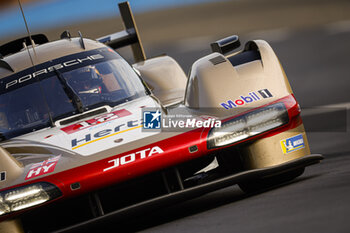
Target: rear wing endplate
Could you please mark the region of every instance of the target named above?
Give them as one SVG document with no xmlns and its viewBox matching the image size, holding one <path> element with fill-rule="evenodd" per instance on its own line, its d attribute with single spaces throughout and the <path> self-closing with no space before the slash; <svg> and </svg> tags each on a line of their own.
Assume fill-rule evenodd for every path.
<svg viewBox="0 0 350 233">
<path fill-rule="evenodd" d="M 107 45 L 114 49 L 117 49 L 126 46 L 131 45 L 132 50 L 135 62 L 138 62 L 146 60 L 146 58 L 142 44 L 139 35 L 138 31 L 132 12 L 130 8 L 129 2 L 123 2 L 118 4 L 120 13 L 124 24 L 125 30 L 105 36 L 97 39 L 98 41 Z"/>
</svg>

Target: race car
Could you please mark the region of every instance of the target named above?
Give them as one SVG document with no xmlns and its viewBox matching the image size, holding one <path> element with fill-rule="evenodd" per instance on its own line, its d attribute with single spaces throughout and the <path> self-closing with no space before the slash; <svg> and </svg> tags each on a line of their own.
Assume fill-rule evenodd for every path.
<svg viewBox="0 0 350 233">
<path fill-rule="evenodd" d="M 0 232 L 88 232 L 104 223 L 119 221 L 128 216 L 143 214 L 150 210 L 199 196 L 218 189 L 237 184 L 245 192 L 256 192 L 289 181 L 302 174 L 305 167 L 319 162 L 324 157 L 319 154 L 311 154 L 300 113 L 301 109 L 294 95 L 280 62 L 267 42 L 260 40 L 248 41 L 241 51 L 238 36 L 230 36 L 211 44 L 212 53 L 194 62 L 188 77 L 175 60 L 165 55 L 147 59 L 128 2 L 118 4 L 126 30 L 93 40 L 84 38 L 80 32 L 78 37 L 72 37 L 68 31 L 63 32 L 60 40 L 50 42 L 43 34 L 31 35 L 0 46 L 0 136 Z M 135 64 L 130 64 L 115 51 L 124 46 L 131 46 Z"/>
</svg>

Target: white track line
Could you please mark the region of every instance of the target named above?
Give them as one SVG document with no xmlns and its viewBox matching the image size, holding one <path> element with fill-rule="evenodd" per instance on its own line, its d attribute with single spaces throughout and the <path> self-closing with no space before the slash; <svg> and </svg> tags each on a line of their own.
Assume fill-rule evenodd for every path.
<svg viewBox="0 0 350 233">
<path fill-rule="evenodd" d="M 181 40 L 177 42 L 177 47 L 178 51 L 183 52 L 188 52 L 197 51 L 210 48 L 210 43 L 215 42 L 217 38 L 216 39 L 212 36 L 200 36 L 202 37 L 197 37 L 186 39 Z M 250 39 L 261 39 L 265 40 L 269 42 L 278 42 L 283 41 L 289 38 L 292 33 L 293 32 L 289 29 L 285 28 L 277 28 L 279 29 L 266 30 L 262 30 L 249 33 L 245 36 L 249 38 Z M 223 38 L 218 38 L 221 39 Z"/>
<path fill-rule="evenodd" d="M 325 25 L 325 30 L 329 33 L 327 34 L 333 35 L 337 34 L 350 32 L 350 20 L 343 20 L 345 21 L 340 21 L 333 23 L 332 23 Z"/>
<path fill-rule="evenodd" d="M 215 42 L 215 38 L 214 38 L 211 36 L 200 36 L 202 37 L 197 37 L 186 39 L 181 40 L 177 42 L 176 46 L 178 51 L 183 52 L 188 52 L 199 51 L 210 48 L 210 43 Z"/>
<path fill-rule="evenodd" d="M 256 31 L 248 34 L 247 36 L 252 39 L 261 39 L 265 40 L 269 42 L 278 42 L 283 41 L 289 38 L 293 31 L 287 28 L 278 28 L 276 29 L 266 30 Z"/>
<path fill-rule="evenodd" d="M 310 116 L 324 113 L 335 112 L 343 109 L 344 110 L 349 110 L 350 108 L 350 102 L 343 102 L 345 103 L 341 103 L 328 105 L 319 106 L 311 108 L 302 109 L 302 116 Z"/>
</svg>

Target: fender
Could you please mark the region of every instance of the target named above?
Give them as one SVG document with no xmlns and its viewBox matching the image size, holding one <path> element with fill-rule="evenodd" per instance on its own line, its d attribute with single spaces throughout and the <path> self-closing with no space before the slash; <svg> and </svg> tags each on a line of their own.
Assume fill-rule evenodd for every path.
<svg viewBox="0 0 350 233">
<path fill-rule="evenodd" d="M 187 80 L 187 77 L 182 69 L 176 61 L 172 58 L 168 56 L 162 56 L 158 57 L 152 58 L 139 63 L 133 64 L 133 67 L 138 70 L 142 78 L 146 83 L 151 90 L 154 95 L 159 99 L 163 106 L 167 106 L 175 104 L 183 101 L 184 97 Z"/>
<path fill-rule="evenodd" d="M 213 108 L 227 110 L 226 112 L 230 114 L 239 111 L 235 106 L 252 108 L 262 104 L 266 104 L 291 94 L 292 92 L 289 83 L 281 65 L 277 57 L 268 43 L 261 40 L 247 42 L 244 50 L 225 56 L 219 53 L 215 52 L 198 60 L 193 64 L 190 77 L 186 88 L 185 105 L 191 108 Z M 265 94 L 259 92 L 266 92 Z"/>
</svg>

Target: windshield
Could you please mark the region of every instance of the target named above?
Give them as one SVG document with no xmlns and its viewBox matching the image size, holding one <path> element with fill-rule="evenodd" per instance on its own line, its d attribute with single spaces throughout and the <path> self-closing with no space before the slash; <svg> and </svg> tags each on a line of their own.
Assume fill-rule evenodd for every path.
<svg viewBox="0 0 350 233">
<path fill-rule="evenodd" d="M 107 56 L 104 54 L 103 58 L 88 62 L 85 66 L 83 62 L 72 68 L 56 66 L 55 68 L 47 69 L 47 72 L 39 78 L 29 81 L 28 75 L 14 81 L 8 82 L 0 81 L 5 87 L 0 97 L 0 130 L 2 139 L 6 139 L 43 128 L 48 127 L 55 121 L 75 114 L 101 106 L 106 105 L 113 107 L 119 104 L 145 95 L 146 91 L 140 79 L 127 62 L 118 55 L 117 57 L 105 59 Z"/>
</svg>

